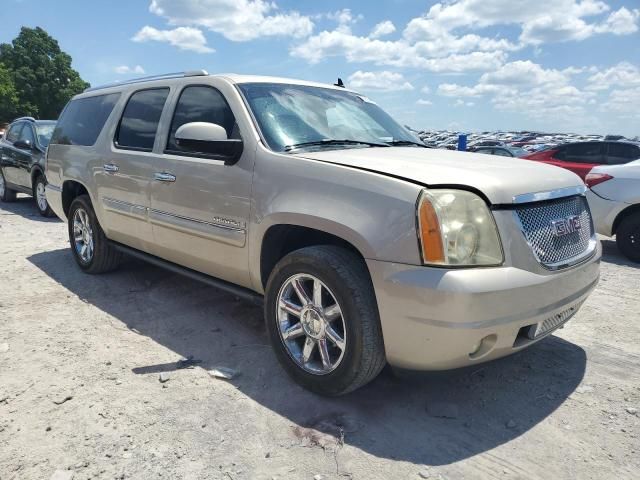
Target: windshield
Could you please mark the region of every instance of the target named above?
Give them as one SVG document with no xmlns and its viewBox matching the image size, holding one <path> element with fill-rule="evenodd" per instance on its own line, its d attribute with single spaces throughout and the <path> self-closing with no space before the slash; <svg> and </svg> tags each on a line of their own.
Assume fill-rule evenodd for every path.
<svg viewBox="0 0 640 480">
<path fill-rule="evenodd" d="M 521 148 L 513 147 L 509 149 L 513 155 L 519 157 L 523 156 L 528 155 L 529 152 Z"/>
<path fill-rule="evenodd" d="M 36 123 L 36 132 L 38 137 L 38 141 L 39 145 L 45 148 L 49 145 L 49 142 L 51 138 L 56 125 L 56 122 L 50 122 L 46 123 Z"/>
<path fill-rule="evenodd" d="M 378 144 L 401 141 L 422 143 L 419 139 L 397 123 L 375 103 L 365 97 L 352 92 L 316 87 L 285 84 L 249 83 L 238 85 L 248 104 L 269 147 L 274 151 L 283 152 L 301 144 L 325 142 L 321 145 L 301 145 L 300 148 L 369 148 Z M 341 144 L 333 141 L 347 140 L 351 143 Z"/>
</svg>

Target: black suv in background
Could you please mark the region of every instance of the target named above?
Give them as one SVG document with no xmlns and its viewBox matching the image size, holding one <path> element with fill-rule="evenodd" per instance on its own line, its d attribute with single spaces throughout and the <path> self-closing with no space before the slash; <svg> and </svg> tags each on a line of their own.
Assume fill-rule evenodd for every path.
<svg viewBox="0 0 640 480">
<path fill-rule="evenodd" d="M 34 196 L 39 213 L 47 217 L 54 215 L 47 202 L 45 192 L 46 180 L 44 172 L 45 168 L 45 152 L 57 122 L 48 120 L 36 120 L 30 117 L 22 117 L 10 124 L 5 133 L 4 137 L 0 139 L 0 201 L 7 202 L 14 201 L 18 192 Z"/>
</svg>

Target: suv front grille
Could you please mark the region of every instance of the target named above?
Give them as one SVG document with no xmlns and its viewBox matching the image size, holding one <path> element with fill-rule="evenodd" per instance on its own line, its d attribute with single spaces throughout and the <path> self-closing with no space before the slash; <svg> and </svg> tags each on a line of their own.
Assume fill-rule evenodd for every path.
<svg viewBox="0 0 640 480">
<path fill-rule="evenodd" d="M 575 196 L 521 206 L 515 210 L 515 214 L 521 225 L 524 236 L 538 261 L 544 266 L 552 269 L 561 268 L 576 263 L 594 251 L 596 243 L 594 230 L 586 198 L 582 196 Z M 569 233 L 559 234 L 554 224 L 565 222 L 573 218 L 579 219 L 579 228 L 568 228 Z"/>
</svg>

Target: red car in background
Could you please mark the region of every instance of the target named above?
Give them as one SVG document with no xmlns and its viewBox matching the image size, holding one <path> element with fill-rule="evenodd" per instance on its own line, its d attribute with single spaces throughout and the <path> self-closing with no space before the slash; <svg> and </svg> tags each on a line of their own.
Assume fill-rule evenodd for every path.
<svg viewBox="0 0 640 480">
<path fill-rule="evenodd" d="M 555 165 L 572 171 L 580 176 L 583 180 L 593 167 L 601 165 L 619 165 L 640 159 L 640 144 L 621 141 L 588 141 L 561 145 L 527 155 L 522 158 Z"/>
</svg>

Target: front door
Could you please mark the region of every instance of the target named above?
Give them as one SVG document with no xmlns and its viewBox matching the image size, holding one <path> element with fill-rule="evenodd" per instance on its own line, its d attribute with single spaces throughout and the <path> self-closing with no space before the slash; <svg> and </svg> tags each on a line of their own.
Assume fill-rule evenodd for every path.
<svg viewBox="0 0 640 480">
<path fill-rule="evenodd" d="M 151 209 L 149 216 L 155 239 L 155 254 L 168 260 L 237 284 L 249 286 L 247 237 L 254 152 L 245 151 L 239 161 L 233 165 L 225 165 L 224 161 L 218 160 L 181 149 L 175 142 L 175 132 L 183 124 L 193 122 L 206 122 L 218 124 L 225 128 L 228 138 L 241 138 L 234 114 L 222 93 L 212 85 L 187 85 L 178 94 L 178 99 L 168 129 L 163 153 L 155 162 L 155 178 L 151 185 Z"/>
<path fill-rule="evenodd" d="M 26 188 L 31 188 L 31 170 L 34 155 L 39 155 L 36 144 L 35 133 L 31 124 L 26 121 L 20 133 L 20 141 L 24 142 L 28 142 L 31 148 L 15 148 L 14 152 L 16 163 L 16 179 L 15 183 Z"/>
</svg>

